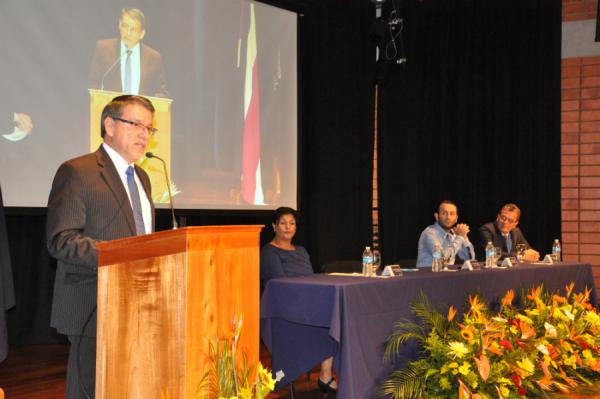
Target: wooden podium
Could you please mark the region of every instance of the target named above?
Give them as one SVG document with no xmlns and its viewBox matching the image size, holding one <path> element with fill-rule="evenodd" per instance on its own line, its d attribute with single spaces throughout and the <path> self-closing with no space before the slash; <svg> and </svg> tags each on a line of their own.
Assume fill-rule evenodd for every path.
<svg viewBox="0 0 600 399">
<path fill-rule="evenodd" d="M 263 226 L 203 226 L 184 228 L 106 242 L 99 244 L 96 383 L 96 398 L 162 398 L 200 398 L 199 386 L 203 375 L 211 366 L 208 359 L 209 342 L 232 331 L 232 321 L 235 315 L 243 315 L 243 325 L 239 343 L 240 349 L 246 352 L 248 365 L 257 366 L 259 359 L 259 234 Z"/>
</svg>

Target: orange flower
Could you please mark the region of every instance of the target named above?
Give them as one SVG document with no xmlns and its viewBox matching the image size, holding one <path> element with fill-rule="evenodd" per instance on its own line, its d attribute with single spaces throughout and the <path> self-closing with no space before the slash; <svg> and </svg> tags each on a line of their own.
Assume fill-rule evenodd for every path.
<svg viewBox="0 0 600 399">
<path fill-rule="evenodd" d="M 567 299 L 564 297 L 554 294 L 552 298 L 553 302 L 558 304 L 562 304 L 567 303 Z"/>
<path fill-rule="evenodd" d="M 481 358 L 473 357 L 473 358 L 477 366 L 479 373 L 481 377 L 484 382 L 488 379 L 490 371 L 490 364 L 488 358 L 483 354 L 479 357 Z"/>
<path fill-rule="evenodd" d="M 542 285 L 539 285 L 539 286 L 532 288 L 528 294 L 527 295 L 527 299 L 534 300 L 539 298 L 541 294 Z"/>
<path fill-rule="evenodd" d="M 459 399 L 468 399 L 472 398 L 472 393 L 469 389 L 462 381 L 459 377 L 457 380 L 459 384 Z"/>
<path fill-rule="evenodd" d="M 565 286 L 565 288 L 567 296 L 568 297 L 570 296 L 574 288 L 574 282 L 571 282 L 571 283 Z"/>
<path fill-rule="evenodd" d="M 469 295 L 469 297 L 470 309 L 468 313 L 474 315 L 474 316 L 479 318 L 483 309 L 483 304 L 479 301 L 479 297 L 477 296 L 473 296 Z"/>
<path fill-rule="evenodd" d="M 521 338 L 524 339 L 528 339 L 536 337 L 536 330 L 527 324 L 522 322 L 520 323 L 519 324 L 519 329 L 520 329 L 522 333 Z"/>
<path fill-rule="evenodd" d="M 505 295 L 502 299 L 501 304 L 502 307 L 508 306 L 512 305 L 514 298 L 515 297 L 514 290 L 510 289 Z"/>
<path fill-rule="evenodd" d="M 456 311 L 453 306 L 450 306 L 448 310 L 448 314 L 447 318 L 450 323 L 454 318 L 457 312 Z"/>
</svg>

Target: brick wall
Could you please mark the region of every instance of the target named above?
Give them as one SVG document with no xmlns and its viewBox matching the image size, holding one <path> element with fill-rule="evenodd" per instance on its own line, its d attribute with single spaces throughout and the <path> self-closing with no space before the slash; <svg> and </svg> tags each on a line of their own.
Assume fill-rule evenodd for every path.
<svg viewBox="0 0 600 399">
<path fill-rule="evenodd" d="M 592 19 L 596 19 L 597 0 L 562 0 L 562 16 L 563 21 L 571 21 Z"/>
<path fill-rule="evenodd" d="M 562 59 L 562 93 L 561 166 L 562 233 L 563 251 L 565 260 L 588 262 L 593 265 L 598 287 L 600 282 L 600 56 Z"/>
</svg>

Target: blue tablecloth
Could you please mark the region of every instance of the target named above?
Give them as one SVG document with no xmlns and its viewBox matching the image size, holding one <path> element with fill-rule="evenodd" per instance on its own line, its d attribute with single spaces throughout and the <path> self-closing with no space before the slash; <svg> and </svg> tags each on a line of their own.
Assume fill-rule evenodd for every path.
<svg viewBox="0 0 600 399">
<path fill-rule="evenodd" d="M 393 365 L 383 363 L 382 359 L 386 341 L 392 331 L 394 322 L 404 319 L 414 319 L 410 309 L 411 302 L 415 300 L 422 289 L 431 302 L 450 305 L 463 309 L 468 295 L 478 292 L 491 303 L 502 297 L 508 289 L 522 290 L 543 282 L 547 290 L 564 292 L 564 286 L 572 280 L 575 284 L 575 291 L 580 291 L 587 287 L 593 287 L 592 300 L 596 305 L 596 294 L 590 264 L 561 264 L 552 265 L 523 265 L 510 269 L 502 269 L 434 273 L 425 269 L 388 279 L 373 279 L 353 276 L 315 275 L 301 277 L 274 279 L 268 283 L 261 299 L 261 337 L 272 354 L 272 371 L 284 370 L 285 376 L 279 386 L 291 382 L 329 356 L 334 355 L 334 368 L 339 376 L 338 397 L 342 399 L 363 399 L 373 397 L 378 386 L 386 377 Z"/>
</svg>

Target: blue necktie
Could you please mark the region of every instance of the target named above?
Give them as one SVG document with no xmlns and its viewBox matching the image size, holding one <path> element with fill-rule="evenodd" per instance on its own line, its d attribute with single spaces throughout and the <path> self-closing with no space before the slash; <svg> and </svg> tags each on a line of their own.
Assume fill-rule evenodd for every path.
<svg viewBox="0 0 600 399">
<path fill-rule="evenodd" d="M 132 81 L 131 62 L 131 58 L 132 50 L 128 48 L 127 52 L 126 50 L 127 54 L 125 65 L 125 71 L 124 88 L 124 92 L 128 94 L 132 93 Z"/>
<path fill-rule="evenodd" d="M 510 233 L 506 236 L 506 247 L 508 252 L 510 253 L 512 248 L 512 241 Z"/>
<path fill-rule="evenodd" d="M 130 193 L 133 212 L 137 235 L 141 235 L 145 234 L 144 219 L 143 221 L 142 211 L 139 192 L 135 179 L 134 174 L 134 170 L 133 166 L 129 166 L 126 171 L 128 188 Z"/>
</svg>

